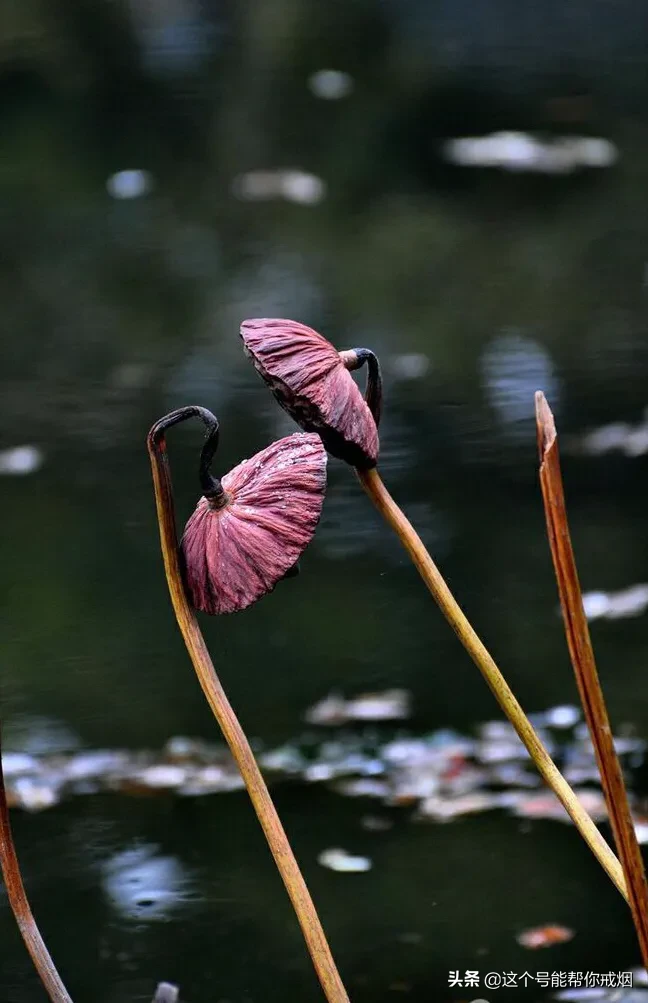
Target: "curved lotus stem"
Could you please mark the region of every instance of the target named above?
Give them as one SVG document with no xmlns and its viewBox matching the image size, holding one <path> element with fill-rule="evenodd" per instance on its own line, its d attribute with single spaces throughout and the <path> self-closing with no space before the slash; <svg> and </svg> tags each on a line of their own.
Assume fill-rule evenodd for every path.
<svg viewBox="0 0 648 1003">
<path fill-rule="evenodd" d="M 313 902 L 246 736 L 218 678 L 194 613 L 187 600 L 181 574 L 170 471 L 164 435 L 165 429 L 192 416 L 199 416 L 207 426 L 212 447 L 217 427 L 216 418 L 203 408 L 189 407 L 176 411 L 157 422 L 149 432 L 147 443 L 152 469 L 157 513 L 165 571 L 171 599 L 178 624 L 201 687 L 236 762 L 297 916 L 318 977 L 329 1003 L 349 1003 L 347 994 L 338 972 Z M 201 460 L 201 472 L 207 469 Z"/>
<path fill-rule="evenodd" d="M 375 467 L 368 469 L 357 469 L 356 473 L 364 489 L 382 516 L 395 532 L 412 559 L 423 580 L 452 628 L 481 672 L 494 695 L 531 756 L 542 777 L 561 802 L 588 845 L 622 895 L 628 900 L 629 893 L 621 864 L 556 766 L 493 659 L 456 601 L 439 570 L 411 524 L 389 493 Z M 380 369 L 377 357 L 367 349 L 354 349 L 340 354 L 347 369 L 357 369 L 367 360 L 369 373 L 365 398 L 378 424 L 382 394 Z M 378 401 L 376 412 L 371 404 Z"/>
<path fill-rule="evenodd" d="M 555 765 L 541 740 L 532 726 L 496 664 L 451 593 L 441 574 L 414 528 L 389 493 L 376 468 L 356 471 L 362 486 L 382 516 L 394 531 L 409 554 L 420 575 L 452 628 L 481 672 L 495 697 L 531 756 L 542 777 L 561 802 L 586 842 L 621 894 L 628 900 L 628 892 L 620 862 L 600 833 L 590 816 L 583 808 L 574 792 Z"/>
<path fill-rule="evenodd" d="M 40 933 L 30 907 L 23 883 L 12 834 L 4 781 L 0 749 L 0 864 L 11 908 L 32 961 L 52 1003 L 73 1003 L 58 973 Z"/>
<path fill-rule="evenodd" d="M 586 841 L 622 894 L 628 894 L 620 864 L 567 783 L 555 766 L 495 663 L 463 613 L 414 529 L 388 493 L 376 469 L 379 450 L 377 423 L 380 417 L 382 394 L 380 368 L 374 352 L 362 348 L 339 352 L 319 333 L 301 323 L 289 320 L 261 318 L 242 322 L 241 333 L 245 350 L 279 402 L 306 431 L 319 433 L 328 451 L 354 466 L 361 483 L 383 517 L 399 537 L 440 608 L 475 662 L 525 745 L 541 774 L 571 816 Z M 364 401 L 348 371 L 358 368 L 366 362 L 368 366 L 367 388 Z"/>
</svg>

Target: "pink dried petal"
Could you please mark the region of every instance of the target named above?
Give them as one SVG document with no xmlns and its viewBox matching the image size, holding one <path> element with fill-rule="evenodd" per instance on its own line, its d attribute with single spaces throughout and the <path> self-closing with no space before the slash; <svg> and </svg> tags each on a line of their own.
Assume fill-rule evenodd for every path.
<svg viewBox="0 0 648 1003">
<path fill-rule="evenodd" d="M 184 562 L 186 587 L 193 607 L 209 614 L 229 613 L 246 608 L 274 588 L 278 581 L 293 567 L 312 538 L 321 514 L 326 481 L 326 454 L 318 435 L 297 433 L 274 443 L 250 459 L 244 461 L 221 479 L 227 502 L 218 509 L 204 496 L 187 523 L 181 545 Z"/>
<path fill-rule="evenodd" d="M 377 460 L 379 445 L 376 423 L 361 393 L 336 349 L 321 335 L 309 327 L 290 319 L 250 319 L 241 324 L 241 334 L 247 354 L 251 357 L 258 372 L 269 385 L 282 406 L 306 431 L 318 433 L 330 453 L 358 467 L 374 466 Z"/>
</svg>

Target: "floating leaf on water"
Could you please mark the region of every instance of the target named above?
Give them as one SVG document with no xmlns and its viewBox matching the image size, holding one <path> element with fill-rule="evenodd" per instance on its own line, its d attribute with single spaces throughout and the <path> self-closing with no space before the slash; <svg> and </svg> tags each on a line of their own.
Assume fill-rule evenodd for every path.
<svg viewBox="0 0 648 1003">
<path fill-rule="evenodd" d="M 346 780 L 337 781 L 332 787 L 335 792 L 345 796 L 358 797 L 363 797 L 386 798 L 389 794 L 389 786 L 385 781 L 369 777 L 359 777 Z"/>
<path fill-rule="evenodd" d="M 560 705 L 549 709 L 544 715 L 544 723 L 548 726 L 561 729 L 574 727 L 581 720 L 582 712 L 578 707 L 571 705 Z"/>
<path fill-rule="evenodd" d="M 357 873 L 369 871 L 372 866 L 372 861 L 367 857 L 350 855 L 346 850 L 339 848 L 331 848 L 320 853 L 317 859 L 320 865 L 329 869 L 342 873 Z"/>
<path fill-rule="evenodd" d="M 8 802 L 11 807 L 20 807 L 31 812 L 40 811 L 52 807 L 60 801 L 60 788 L 58 784 L 27 777 L 18 777 L 7 793 Z"/>
<path fill-rule="evenodd" d="M 153 185 L 152 177 L 148 171 L 137 169 L 127 169 L 115 173 L 106 180 L 106 188 L 109 195 L 113 198 L 119 200 L 126 200 L 141 197 L 149 193 Z"/>
<path fill-rule="evenodd" d="M 179 999 L 179 990 L 177 986 L 167 982 L 162 982 L 158 984 L 152 1003 L 178 1003 Z"/>
<path fill-rule="evenodd" d="M 560 925 L 550 924 L 550 925 L 535 927 L 522 932 L 516 936 L 516 939 L 521 946 L 530 949 L 535 949 L 544 948 L 567 942 L 573 939 L 576 933 L 568 928 Z"/>
<path fill-rule="evenodd" d="M 353 89 L 353 79 L 347 72 L 331 69 L 322 69 L 312 74 L 308 80 L 308 86 L 315 97 L 326 100 L 338 100 L 349 95 Z"/>
<path fill-rule="evenodd" d="M 158 764 L 141 770 L 134 774 L 131 779 L 145 787 L 149 787 L 153 789 L 171 789 L 181 787 L 187 779 L 187 770 L 177 765 L 169 764 Z"/>
<path fill-rule="evenodd" d="M 0 451 L 0 474 L 7 475 L 21 476 L 36 472 L 43 464 L 43 453 L 37 446 L 26 445 Z"/>
<path fill-rule="evenodd" d="M 232 187 L 233 196 L 246 201 L 259 201 L 281 199 L 303 205 L 316 205 L 326 197 L 326 184 L 324 180 L 313 174 L 297 169 L 271 169 L 250 171 L 235 177 Z"/>
<path fill-rule="evenodd" d="M 439 822 L 447 822 L 460 816 L 486 811 L 498 806 L 497 795 L 484 792 L 475 792 L 475 793 L 455 798 L 445 798 L 431 797 L 423 801 L 419 808 L 418 817 L 425 819 L 432 819 Z"/>
<path fill-rule="evenodd" d="M 587 619 L 591 621 L 602 618 L 611 620 L 642 615 L 648 608 L 648 584 L 640 583 L 617 592 L 609 593 L 598 591 L 583 594 L 583 605 Z"/>
<path fill-rule="evenodd" d="M 209 746 L 204 742 L 200 740 L 184 736 L 174 736 L 167 741 L 164 747 L 163 753 L 166 759 L 171 762 L 184 763 L 200 763 L 211 757 L 213 753 L 213 747 Z"/>
<path fill-rule="evenodd" d="M 368 831 L 381 832 L 390 830 L 394 826 L 392 820 L 385 816 L 366 815 L 361 818 L 360 823 L 362 827 Z"/>
<path fill-rule="evenodd" d="M 525 818 L 550 819 L 568 822 L 572 821 L 561 803 L 555 795 L 549 792 L 530 796 L 526 793 L 521 797 L 517 799 L 513 809 L 515 815 Z M 602 821 L 607 817 L 607 813 L 604 796 L 600 791 L 586 789 L 582 789 L 575 792 L 584 809 L 590 814 L 595 821 Z"/>
<path fill-rule="evenodd" d="M 392 689 L 382 692 L 361 694 L 354 698 L 346 700 L 340 695 L 333 693 L 309 709 L 305 715 L 305 720 L 311 724 L 333 726 L 353 721 L 379 721 L 402 720 L 410 716 L 411 710 L 411 696 L 408 691 L 401 689 Z"/>
<path fill-rule="evenodd" d="M 67 781 L 75 781 L 106 777 L 110 774 L 115 774 L 126 769 L 129 762 L 128 753 L 111 750 L 97 750 L 80 753 L 70 758 L 65 765 L 63 772 Z"/>
<path fill-rule="evenodd" d="M 40 768 L 39 762 L 35 757 L 25 753 L 15 752 L 2 752 L 2 767 L 5 779 L 8 780 L 21 775 L 37 772 Z"/>
<path fill-rule="evenodd" d="M 224 769 L 223 767 L 212 764 L 188 773 L 187 778 L 179 789 L 179 793 L 185 796 L 198 796 L 215 793 L 230 792 L 243 789 L 245 785 L 242 776 L 235 767 Z"/>
<path fill-rule="evenodd" d="M 495 168 L 515 173 L 526 172 L 554 175 L 566 175 L 585 168 L 598 169 L 613 167 L 619 157 L 619 150 L 614 144 L 605 138 L 587 136 L 562 136 L 551 139 L 542 138 L 528 133 L 512 131 L 502 131 L 481 136 L 451 138 L 443 146 L 444 157 L 450 162 L 463 167 Z"/>
<path fill-rule="evenodd" d="M 297 747 L 291 744 L 287 744 L 263 753 L 259 757 L 259 762 L 262 767 L 268 771 L 281 773 L 289 775 L 298 775 L 303 773 L 307 765 L 306 759 Z"/>
</svg>

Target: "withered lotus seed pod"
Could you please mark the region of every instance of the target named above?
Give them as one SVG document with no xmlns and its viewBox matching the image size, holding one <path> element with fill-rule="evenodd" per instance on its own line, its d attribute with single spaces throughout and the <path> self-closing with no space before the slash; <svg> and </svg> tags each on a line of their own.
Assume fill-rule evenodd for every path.
<svg viewBox="0 0 648 1003">
<path fill-rule="evenodd" d="M 381 391 L 380 372 L 376 357 L 367 349 L 357 349 L 339 353 L 335 347 L 316 331 L 296 321 L 264 318 L 243 321 L 240 331 L 245 350 L 283 408 L 307 431 L 319 434 L 327 450 L 333 455 L 359 468 L 375 467 L 379 449 L 377 423 L 379 419 Z M 366 401 L 349 373 L 366 362 L 369 368 Z"/>
<path fill-rule="evenodd" d="M 190 601 L 195 608 L 209 614 L 232 613 L 246 608 L 274 588 L 278 581 L 292 572 L 300 556 L 312 538 L 321 514 L 326 484 L 326 453 L 318 435 L 296 433 L 276 442 L 238 465 L 219 481 L 207 473 L 214 449 L 206 442 L 201 461 L 201 477 L 204 493 L 186 526 L 181 544 L 185 585 Z"/>
</svg>

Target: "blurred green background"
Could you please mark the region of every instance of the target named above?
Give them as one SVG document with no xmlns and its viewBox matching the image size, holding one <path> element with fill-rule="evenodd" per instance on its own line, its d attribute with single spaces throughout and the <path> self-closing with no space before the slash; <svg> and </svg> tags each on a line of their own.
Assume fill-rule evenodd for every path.
<svg viewBox="0 0 648 1003">
<path fill-rule="evenodd" d="M 203 403 L 221 418 L 221 472 L 292 428 L 242 354 L 237 327 L 246 316 L 287 316 L 312 325 L 341 347 L 368 344 L 382 357 L 385 381 L 381 469 L 528 710 L 576 700 L 559 618 L 537 481 L 533 391 L 545 389 L 563 433 L 565 481 L 583 590 L 619 590 L 647 579 L 646 458 L 641 438 L 646 404 L 648 271 L 648 22 L 637 2 L 516 4 L 503 0 L 276 0 L 5 0 L 0 13 L 0 451 L 32 446 L 38 470 L 0 481 L 2 720 L 38 736 L 63 728 L 87 747 L 157 747 L 173 734 L 216 737 L 170 611 L 159 552 L 145 436 L 157 416 L 182 404 Z M 75 1000 L 147 1002 L 161 977 L 180 982 L 187 1003 L 250 1003 L 321 998 L 283 892 L 243 793 L 186 802 L 87 797 L 39 815 L 16 814 L 16 836 L 37 915 Z M 388 834 L 361 831 L 358 804 L 300 785 L 278 791 L 278 801 L 355 1002 L 449 999 L 448 969 L 534 970 L 513 937 L 520 924 L 566 921 L 579 935 L 539 967 L 606 970 L 637 963 L 632 931 L 621 900 L 569 828 L 545 822 L 522 834 L 513 820 L 488 815 L 443 826 L 413 826 L 402 812 Z M 334 688 L 350 693 L 402 685 L 414 694 L 413 729 L 469 728 L 496 713 L 491 695 L 346 468 L 332 459 L 323 520 L 296 582 L 286 582 L 251 611 L 202 625 L 223 681 L 250 735 L 275 744 L 300 732 L 305 708 Z M 149 845 L 191 875 L 193 892 L 158 922 L 128 921 L 110 904 L 102 877 L 110 856 Z M 639 617 L 592 625 L 612 720 L 648 735 L 647 622 Z M 9 1003 L 42 999 L 5 903 L 0 914 L 0 996 Z M 606 139 L 615 163 L 545 169 L 518 154 L 525 134 L 549 151 L 571 136 Z M 169 436 L 179 518 L 186 519 L 200 493 L 195 470 L 201 432 L 186 425 Z M 447 140 L 493 134 L 519 159 L 497 168 L 459 166 L 449 160 Z M 369 875 L 333 875 L 316 865 L 321 848 L 339 843 L 374 858 Z M 590 429 L 613 421 L 635 427 L 634 444 L 591 456 L 581 443 Z"/>
</svg>

